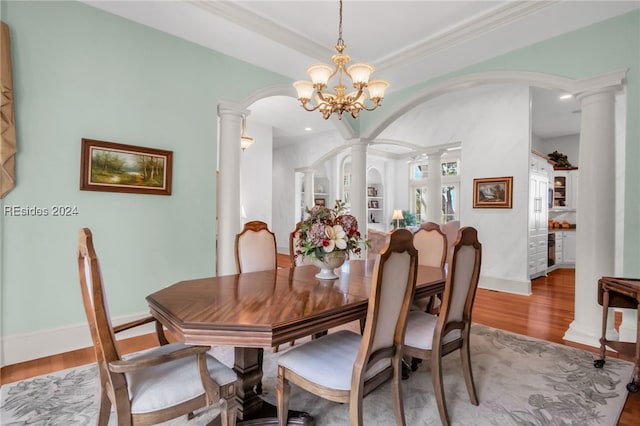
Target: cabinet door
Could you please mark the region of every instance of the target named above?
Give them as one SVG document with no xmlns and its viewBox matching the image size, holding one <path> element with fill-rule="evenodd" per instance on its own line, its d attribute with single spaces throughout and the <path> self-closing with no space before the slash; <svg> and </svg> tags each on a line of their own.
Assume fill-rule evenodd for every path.
<svg viewBox="0 0 640 426">
<path fill-rule="evenodd" d="M 577 201 L 578 170 L 567 170 L 565 171 L 555 171 L 554 176 L 554 183 L 553 187 L 554 191 L 553 208 L 560 209 L 567 209 L 572 210 L 576 209 Z"/>
<path fill-rule="evenodd" d="M 530 180 L 529 214 L 529 234 L 531 235 L 546 234 L 548 226 L 547 220 L 548 218 L 547 199 L 548 193 L 548 181 L 546 176 L 536 174 L 532 174 Z"/>
<path fill-rule="evenodd" d="M 563 232 L 564 237 L 563 238 L 563 264 L 575 264 L 576 260 L 576 236 L 575 232 Z"/>
<path fill-rule="evenodd" d="M 564 232 L 556 232 L 555 243 L 555 257 L 556 265 L 561 265 L 563 262 L 563 238 Z"/>
</svg>

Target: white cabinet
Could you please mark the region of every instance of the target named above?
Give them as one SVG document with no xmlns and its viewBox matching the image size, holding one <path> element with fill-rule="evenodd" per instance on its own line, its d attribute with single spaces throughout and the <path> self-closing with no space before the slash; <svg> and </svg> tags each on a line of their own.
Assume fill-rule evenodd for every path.
<svg viewBox="0 0 640 426">
<path fill-rule="evenodd" d="M 370 184 L 367 188 L 367 197 L 368 219 L 368 223 L 373 224 L 379 224 L 384 222 L 384 214 L 383 216 L 384 209 L 384 205 L 383 188 L 381 184 Z"/>
<path fill-rule="evenodd" d="M 576 258 L 576 235 L 575 231 L 555 231 L 555 264 L 554 268 L 561 267 L 559 268 L 573 267 L 575 266 Z"/>
<path fill-rule="evenodd" d="M 312 208 L 315 205 L 324 205 L 332 208 L 335 200 L 331 198 L 330 180 L 326 177 L 314 177 L 313 205 L 307 207 Z M 304 219 L 306 213 L 305 192 L 304 181 L 302 185 L 300 197 L 300 220 Z"/>
<path fill-rule="evenodd" d="M 329 182 L 328 178 L 324 177 L 315 177 L 314 180 L 314 205 L 325 205 L 329 207 L 333 207 L 333 200 L 329 200 Z"/>
<path fill-rule="evenodd" d="M 567 231 L 563 233 L 562 245 L 563 265 L 575 265 L 576 259 L 576 236 L 575 231 Z"/>
<path fill-rule="evenodd" d="M 385 199 L 384 197 L 383 174 L 375 167 L 369 167 L 367 174 L 367 221 L 370 227 L 380 227 L 380 229 L 385 229 L 385 223 L 386 219 L 384 214 L 386 206 L 384 204 Z"/>
<path fill-rule="evenodd" d="M 534 278 L 538 276 L 546 274 L 548 267 L 548 206 L 547 202 L 548 196 L 548 176 L 532 168 L 530 173 L 529 202 L 529 233 L 528 256 L 528 273 L 530 278 Z"/>
<path fill-rule="evenodd" d="M 563 232 L 555 232 L 555 266 L 557 267 L 563 264 Z"/>
<path fill-rule="evenodd" d="M 571 170 L 555 170 L 554 174 L 553 193 L 553 209 L 564 210 L 576 210 L 577 198 L 578 170 L 576 169 Z"/>
</svg>

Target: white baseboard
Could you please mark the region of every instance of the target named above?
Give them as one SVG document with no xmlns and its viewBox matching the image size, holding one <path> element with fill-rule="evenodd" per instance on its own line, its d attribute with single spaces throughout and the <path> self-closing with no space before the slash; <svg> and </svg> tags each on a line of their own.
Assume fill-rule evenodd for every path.
<svg viewBox="0 0 640 426">
<path fill-rule="evenodd" d="M 599 340 L 601 336 L 601 332 L 600 329 L 589 330 L 583 327 L 574 320 L 570 325 L 562 339 L 569 341 L 593 347 L 599 348 L 600 344 Z M 611 321 L 607 330 L 607 339 L 612 340 L 618 340 L 618 334 L 613 327 L 613 321 Z"/>
<path fill-rule="evenodd" d="M 483 276 L 481 275 L 479 280 L 478 287 L 485 289 L 522 295 L 531 295 L 531 281 L 529 280 L 524 281 L 494 277 Z"/>
<path fill-rule="evenodd" d="M 5 336 L 2 339 L 1 365 L 4 366 L 53 355 L 93 346 L 87 322 L 27 333 Z M 127 338 L 155 332 L 153 322 L 118 334 L 118 339 Z M 149 312 L 140 313 L 113 318 L 113 324 L 121 324 L 147 316 Z"/>
</svg>

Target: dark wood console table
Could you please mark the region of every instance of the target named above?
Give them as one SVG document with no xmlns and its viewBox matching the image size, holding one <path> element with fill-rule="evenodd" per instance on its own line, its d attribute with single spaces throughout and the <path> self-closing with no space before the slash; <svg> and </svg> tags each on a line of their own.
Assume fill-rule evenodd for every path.
<svg viewBox="0 0 640 426">
<path fill-rule="evenodd" d="M 640 316 L 637 330 L 636 343 L 607 340 L 606 335 L 607 326 L 608 308 L 626 308 L 639 310 L 640 306 L 640 279 L 609 277 L 602 277 L 598 282 L 598 303 L 603 306 L 602 336 L 600 339 L 600 359 L 593 362 L 596 368 L 602 368 L 605 363 L 605 351 L 607 346 L 627 356 L 633 356 L 635 366 L 632 380 L 627 386 L 628 391 L 634 393 L 640 389 Z"/>
</svg>

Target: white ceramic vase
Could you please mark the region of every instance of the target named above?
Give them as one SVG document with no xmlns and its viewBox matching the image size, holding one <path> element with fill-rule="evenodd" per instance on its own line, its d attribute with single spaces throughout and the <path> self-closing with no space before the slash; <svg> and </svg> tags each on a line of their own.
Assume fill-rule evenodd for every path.
<svg viewBox="0 0 640 426">
<path fill-rule="evenodd" d="M 335 275 L 334 269 L 340 267 L 345 262 L 347 255 L 346 250 L 334 250 L 333 252 L 325 253 L 323 261 L 313 256 L 310 257 L 312 263 L 316 266 L 320 268 L 320 272 L 315 275 L 315 277 L 321 280 L 333 280 L 340 277 L 336 274 Z"/>
</svg>

